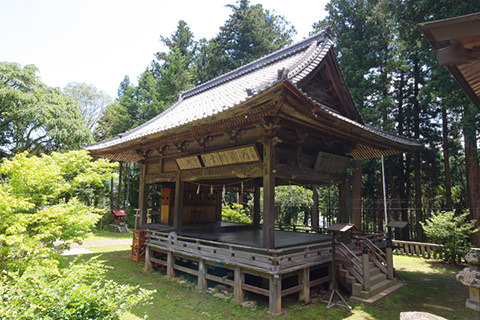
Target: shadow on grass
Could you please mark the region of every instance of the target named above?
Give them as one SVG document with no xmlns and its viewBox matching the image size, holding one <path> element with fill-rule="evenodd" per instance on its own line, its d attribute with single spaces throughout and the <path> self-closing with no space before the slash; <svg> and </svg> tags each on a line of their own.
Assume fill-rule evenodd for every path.
<svg viewBox="0 0 480 320">
<path fill-rule="evenodd" d="M 372 319 L 399 319 L 400 312 L 411 311 L 418 311 L 427 312 L 444 317 L 450 320 L 459 319 L 474 319 L 474 314 L 465 307 L 465 301 L 468 297 L 468 290 L 462 285 L 457 282 L 455 277 L 458 270 L 457 268 L 450 268 L 446 269 L 443 265 L 435 263 L 426 264 L 423 260 L 423 265 L 420 271 L 411 270 L 411 268 L 400 268 L 399 274 L 404 280 L 406 284 L 399 292 L 388 298 L 372 306 L 359 306 L 364 312 L 372 316 Z"/>
<path fill-rule="evenodd" d="M 464 307 L 469 291 L 455 280 L 457 269 L 448 269 L 434 263 L 428 264 L 423 260 L 416 258 L 398 257 L 395 262 L 398 271 L 407 284 L 402 289 L 392 296 L 373 305 L 351 304 L 354 309 L 350 311 L 339 308 L 326 310 L 326 304 L 322 303 L 318 297 L 313 298 L 313 303 L 308 305 L 287 301 L 284 306 L 286 314 L 279 319 L 321 319 L 332 320 L 341 319 L 384 320 L 399 319 L 400 312 L 407 311 L 420 311 L 429 312 L 446 318 L 450 320 L 461 319 L 473 319 L 475 314 Z M 150 319 L 270 319 L 264 306 L 243 307 L 230 301 L 231 297 L 225 301 L 209 294 L 197 291 L 194 287 L 194 283 L 188 281 L 183 284 L 167 278 L 162 271 L 145 273 L 143 269 L 143 262 L 137 263 L 130 259 L 130 250 L 122 250 L 110 252 L 85 255 L 80 258 L 86 260 L 94 256 L 104 261 L 106 265 L 112 267 L 105 277 L 120 284 L 138 285 L 143 288 L 156 290 L 151 303 L 136 306 L 129 314 L 121 318 L 125 320 L 140 318 L 146 313 Z"/>
</svg>

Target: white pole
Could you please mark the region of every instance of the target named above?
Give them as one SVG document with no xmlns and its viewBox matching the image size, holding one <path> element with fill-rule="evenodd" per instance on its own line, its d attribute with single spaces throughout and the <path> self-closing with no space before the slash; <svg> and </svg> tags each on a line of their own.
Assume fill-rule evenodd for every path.
<svg viewBox="0 0 480 320">
<path fill-rule="evenodd" d="M 385 227 L 385 231 L 387 231 L 388 218 L 387 214 L 387 210 L 386 193 L 385 174 L 384 162 L 384 158 L 382 154 L 381 160 L 382 164 L 382 176 L 383 190 L 384 208 L 385 222 L 384 220 Z"/>
</svg>

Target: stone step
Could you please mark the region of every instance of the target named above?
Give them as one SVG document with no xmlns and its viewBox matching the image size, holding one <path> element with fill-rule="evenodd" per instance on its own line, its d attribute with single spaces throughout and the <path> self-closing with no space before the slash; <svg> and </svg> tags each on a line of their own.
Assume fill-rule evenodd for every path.
<svg viewBox="0 0 480 320">
<path fill-rule="evenodd" d="M 372 295 L 369 297 L 365 298 L 358 296 L 353 296 L 353 294 L 350 298 L 351 301 L 369 304 L 373 304 L 386 297 L 392 294 L 401 289 L 404 285 L 404 283 L 399 281 L 389 280 L 390 281 L 394 281 L 392 285 L 379 292 L 374 295 Z"/>
<path fill-rule="evenodd" d="M 370 288 L 368 291 L 362 290 L 359 292 L 358 296 L 362 298 L 367 299 L 391 287 L 395 284 L 395 280 L 388 280 L 386 279 L 384 280 L 372 285 L 371 283 Z"/>
<path fill-rule="evenodd" d="M 372 286 L 376 284 L 385 280 L 386 280 L 386 275 L 383 273 L 378 273 L 370 277 L 370 285 Z"/>
</svg>

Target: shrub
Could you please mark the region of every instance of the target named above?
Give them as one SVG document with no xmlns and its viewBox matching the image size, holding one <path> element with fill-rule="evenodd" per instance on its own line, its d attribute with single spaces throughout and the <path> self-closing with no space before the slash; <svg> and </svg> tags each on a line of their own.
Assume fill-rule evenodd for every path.
<svg viewBox="0 0 480 320">
<path fill-rule="evenodd" d="M 431 216 L 425 223 L 421 222 L 421 224 L 429 241 L 438 244 L 444 245 L 441 251 L 442 259 L 448 263 L 455 264 L 463 258 L 467 252 L 469 252 L 471 247 L 470 236 L 477 231 L 474 227 L 475 220 L 467 221 L 468 211 L 458 216 L 455 216 L 453 211 L 449 211 L 447 212 L 440 212 Z"/>
<path fill-rule="evenodd" d="M 239 204 L 234 203 L 230 205 L 222 208 L 222 220 L 227 222 L 240 223 L 248 224 L 252 222 L 250 217 L 248 216 L 246 211 L 243 207 L 243 206 Z"/>
<path fill-rule="evenodd" d="M 53 272 L 46 270 L 25 273 L 20 277 L 13 275 L 9 275 L 5 272 L 0 279 L 0 319 L 49 319 L 54 320 L 67 319 L 71 320 L 90 319 L 120 319 L 120 316 L 137 304 L 149 300 L 154 291 L 145 290 L 134 286 L 122 285 L 104 279 L 104 274 L 109 269 L 100 262 L 93 259 L 85 263 L 74 263 L 70 267 Z"/>
</svg>

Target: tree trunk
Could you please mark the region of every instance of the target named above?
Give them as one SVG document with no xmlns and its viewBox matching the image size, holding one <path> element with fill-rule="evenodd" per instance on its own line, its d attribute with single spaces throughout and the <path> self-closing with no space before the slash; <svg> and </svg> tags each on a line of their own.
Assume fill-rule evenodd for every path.
<svg viewBox="0 0 480 320">
<path fill-rule="evenodd" d="M 415 196 L 415 207 L 416 225 L 415 225 L 417 240 L 423 242 L 424 238 L 423 230 L 420 224 L 420 221 L 423 221 L 422 198 L 421 173 L 421 162 L 420 151 L 416 151 L 414 155 Z M 420 139 L 420 104 L 418 100 L 419 88 L 420 75 L 419 64 L 418 58 L 414 58 L 414 63 L 414 114 L 414 135 L 415 139 Z"/>
<path fill-rule="evenodd" d="M 399 168 L 398 173 L 398 183 L 397 183 L 399 210 L 400 210 L 401 220 L 404 221 L 409 222 L 408 208 L 408 204 L 407 187 L 407 166 L 406 159 L 401 154 L 398 158 L 398 164 Z M 401 72 L 398 91 L 398 133 L 402 136 L 404 133 L 404 106 L 405 78 L 405 74 L 402 70 Z M 402 234 L 402 240 L 409 240 L 409 225 L 401 230 Z"/>
<path fill-rule="evenodd" d="M 445 177 L 445 188 L 446 206 L 446 210 L 453 211 L 452 193 L 451 188 L 452 188 L 451 179 L 451 174 L 449 161 L 450 155 L 449 156 L 448 139 L 448 127 L 447 112 L 445 108 L 442 108 L 442 143 L 444 163 Z"/>
</svg>

